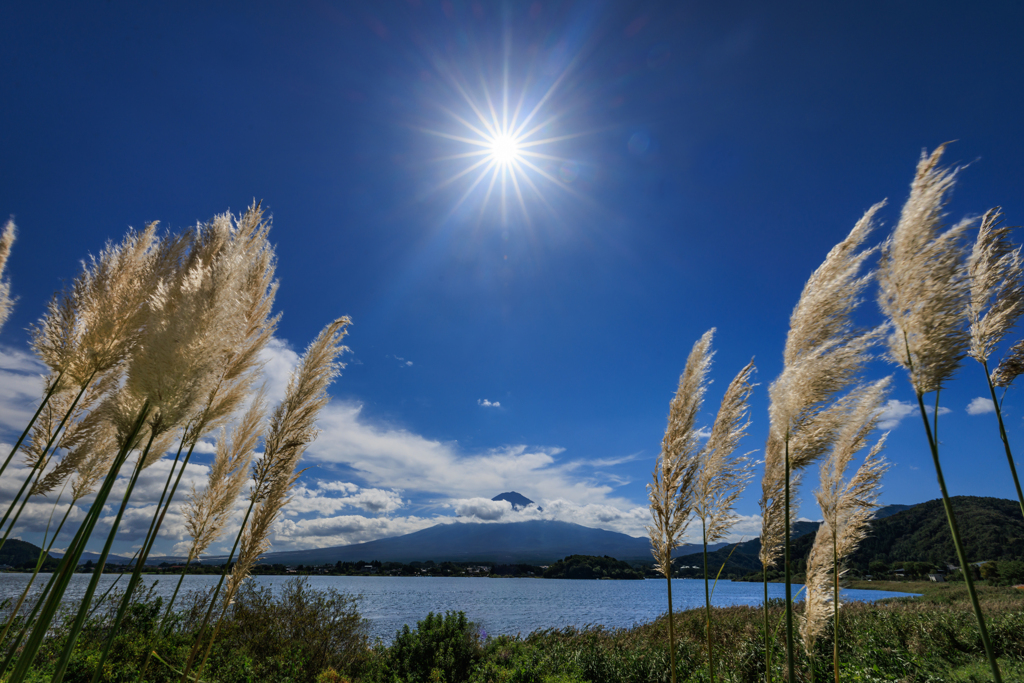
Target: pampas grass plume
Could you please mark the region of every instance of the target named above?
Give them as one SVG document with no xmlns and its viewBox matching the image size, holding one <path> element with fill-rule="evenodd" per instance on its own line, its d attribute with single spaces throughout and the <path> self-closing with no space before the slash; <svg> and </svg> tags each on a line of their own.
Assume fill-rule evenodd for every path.
<svg viewBox="0 0 1024 683">
<path fill-rule="evenodd" d="M 242 536 L 242 546 L 238 561 L 232 569 L 224 599 L 225 607 L 231 603 L 236 592 L 261 554 L 269 548 L 269 534 L 281 510 L 289 501 L 288 494 L 298 475 L 296 468 L 306 448 L 316 437 L 315 421 L 320 411 L 329 401 L 327 389 L 342 367 L 337 359 L 347 348 L 341 344 L 351 321 L 347 316 L 330 323 L 308 347 L 299 366 L 290 379 L 285 397 L 272 414 L 263 457 L 253 465 L 254 486 L 251 495 L 254 506 L 251 519 Z"/>
<path fill-rule="evenodd" d="M 10 294 L 9 283 L 2 279 L 4 269 L 16 236 L 16 227 L 13 221 L 9 219 L 4 226 L 3 230 L 0 234 L 0 328 L 2 328 L 8 317 L 13 304 Z"/>
<path fill-rule="evenodd" d="M 653 483 L 648 485 L 650 508 L 654 523 L 648 527 L 656 568 L 669 579 L 672 571 L 671 560 L 672 550 L 679 546 L 688 525 L 693 502 L 693 483 L 695 479 L 699 453 L 695 422 L 706 391 L 706 379 L 713 353 L 709 347 L 714 333 L 713 327 L 695 343 L 689 355 L 675 396 L 671 402 L 668 423 L 653 475 Z"/>
<path fill-rule="evenodd" d="M 970 291 L 968 310 L 968 320 L 970 324 L 970 343 L 969 354 L 980 363 L 986 363 L 993 350 L 1016 323 L 1024 311 L 1024 273 L 1022 269 L 1020 248 L 1014 249 L 1010 239 L 1010 229 L 1001 224 L 1002 215 L 997 207 L 986 213 L 982 218 L 977 237 L 967 263 Z"/>
<path fill-rule="evenodd" d="M 752 476 L 750 458 L 735 453 L 740 440 L 745 436 L 749 421 L 749 398 L 753 389 L 751 379 L 755 368 L 752 360 L 736 376 L 727 388 L 707 442 L 700 456 L 699 473 L 696 478 L 693 510 L 704 525 L 706 543 L 712 543 L 722 540 L 738 519 L 733 509 L 735 502 Z"/>
<path fill-rule="evenodd" d="M 947 170 L 937 166 L 946 146 L 941 144 L 931 155 L 922 154 L 908 200 L 904 206 L 897 226 L 883 245 L 878 274 L 880 306 L 895 328 L 889 339 L 889 356 L 909 372 L 912 385 L 919 395 L 938 390 L 953 376 L 970 347 L 971 337 L 965 324 L 971 297 L 970 285 L 964 263 L 966 252 L 964 236 L 972 221 L 964 221 L 948 229 L 944 227 L 942 211 L 959 169 Z"/>
<path fill-rule="evenodd" d="M 206 488 L 200 493 L 193 486 L 188 502 L 182 509 L 186 529 L 193 540 L 189 553 L 189 561 L 198 557 L 221 535 L 240 492 L 249 475 L 249 466 L 262 431 L 262 424 L 265 412 L 265 392 L 261 388 L 238 424 L 230 433 L 223 429 L 217 444 L 215 458 L 210 470 Z"/>
</svg>

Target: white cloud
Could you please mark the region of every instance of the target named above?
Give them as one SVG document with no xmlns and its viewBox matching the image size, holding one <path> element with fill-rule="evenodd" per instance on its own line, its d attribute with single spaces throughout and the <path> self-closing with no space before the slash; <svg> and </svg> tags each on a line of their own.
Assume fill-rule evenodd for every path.
<svg viewBox="0 0 1024 683">
<path fill-rule="evenodd" d="M 501 404 L 497 401 L 492 402 L 485 398 L 486 399 L 478 399 L 478 405 L 485 407 L 491 407 L 500 408 Z"/>
<path fill-rule="evenodd" d="M 883 430 L 891 430 L 898 426 L 903 419 L 911 415 L 919 415 L 919 411 L 918 407 L 908 402 L 900 401 L 896 399 L 890 399 L 884 407 L 880 415 L 879 420 L 878 427 Z M 950 409 L 946 407 L 940 407 L 938 412 L 940 416 L 951 413 Z M 930 414 L 934 414 L 934 408 L 930 406 L 926 406 L 926 411 Z"/>
<path fill-rule="evenodd" d="M 452 502 L 457 515 L 461 517 L 470 517 L 487 521 L 496 521 L 501 519 L 507 514 L 513 511 L 510 501 L 496 501 L 485 498 L 477 497 Z"/>
<path fill-rule="evenodd" d="M 973 415 L 978 415 L 995 412 L 995 407 L 993 402 L 990 398 L 977 397 L 972 400 L 966 409 L 968 414 Z"/>
<path fill-rule="evenodd" d="M 698 429 L 696 433 L 697 437 L 701 439 L 707 439 L 711 436 L 712 432 L 711 427 L 706 426 Z"/>
<path fill-rule="evenodd" d="M 42 376 L 48 369 L 31 355 L 21 351 L 6 347 L 0 347 L 0 426 L 20 434 L 30 420 L 41 399 L 44 386 Z"/>
</svg>

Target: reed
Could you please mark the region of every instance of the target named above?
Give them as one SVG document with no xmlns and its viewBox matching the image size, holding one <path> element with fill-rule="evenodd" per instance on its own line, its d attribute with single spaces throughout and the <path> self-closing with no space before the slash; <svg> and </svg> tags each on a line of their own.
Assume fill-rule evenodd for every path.
<svg viewBox="0 0 1024 683">
<path fill-rule="evenodd" d="M 1001 437 L 1021 511 L 1024 517 L 1024 498 L 1003 419 L 1001 402 L 996 395 L 993 373 L 989 371 L 988 360 L 991 354 L 1018 321 L 1024 312 L 1024 274 L 1020 248 L 1014 248 L 1010 240 L 1010 229 L 1002 224 L 1002 214 L 998 208 L 993 208 L 982 217 L 977 236 L 967 263 L 970 291 L 968 310 L 970 337 L 969 355 L 981 364 L 985 374 Z M 1014 353 L 1011 352 L 1008 363 L 1012 365 Z M 999 368 L 1007 367 L 1000 363 Z"/>
<path fill-rule="evenodd" d="M 284 399 L 275 409 L 270 420 L 263 456 L 253 464 L 250 502 L 219 581 L 210 599 L 210 603 L 200 629 L 201 634 L 210 620 L 223 584 L 230 567 L 230 575 L 218 618 L 200 663 L 196 678 L 200 677 L 231 600 L 259 557 L 269 546 L 269 534 L 280 512 L 289 500 L 288 495 L 300 473 L 296 471 L 299 460 L 307 447 L 317 436 L 316 417 L 329 400 L 327 389 L 343 366 L 337 358 L 348 349 L 341 344 L 351 320 L 343 316 L 327 325 L 307 349 L 299 365 L 290 378 Z M 201 647 L 202 639 L 197 639 L 184 666 L 181 681 L 186 681 Z M 241 542 L 241 551 L 238 561 L 231 565 Z"/>
<path fill-rule="evenodd" d="M 672 567 L 672 551 L 679 546 L 689 525 L 695 494 L 694 485 L 699 464 L 699 439 L 695 422 L 706 392 L 707 376 L 713 354 L 710 347 L 714 331 L 712 327 L 693 346 L 680 379 L 676 395 L 670 403 L 668 423 L 653 475 L 653 483 L 648 485 L 649 504 L 654 524 L 648 526 L 656 568 L 667 578 L 669 645 L 671 680 L 676 682 L 675 640 L 671 589 Z"/>
<path fill-rule="evenodd" d="M 752 477 L 752 464 L 748 456 L 736 454 L 736 449 L 749 425 L 749 399 L 753 389 L 751 379 L 755 368 L 752 360 L 734 378 L 726 390 L 707 442 L 698 457 L 699 468 L 694 487 L 693 513 L 701 522 L 702 533 L 707 626 L 707 645 L 710 680 L 715 681 L 715 662 L 711 634 L 711 592 L 709 586 L 707 544 L 722 541 L 739 519 L 733 507 Z"/>
<path fill-rule="evenodd" d="M 770 387 L 769 434 L 765 449 L 765 470 L 759 504 L 762 512 L 761 559 L 765 581 L 764 633 L 766 650 L 770 647 L 767 605 L 767 570 L 782 556 L 785 571 L 787 668 L 790 681 L 795 680 L 792 596 L 790 562 L 790 527 L 796 506 L 792 490 L 798 486 L 802 470 L 825 455 L 832 444 L 841 425 L 846 404 L 834 400 L 855 381 L 870 357 L 870 350 L 883 334 L 884 328 L 862 331 L 853 326 L 852 316 L 872 275 L 863 273 L 864 264 L 873 251 L 862 246 L 872 229 L 873 217 L 882 205 L 877 203 L 862 217 L 844 240 L 834 247 L 808 281 L 792 314 L 784 352 L 784 369 Z"/>
<path fill-rule="evenodd" d="M 942 212 L 948 194 L 954 184 L 958 169 L 946 170 L 938 165 L 946 145 L 941 145 L 930 154 L 923 153 L 898 223 L 883 246 L 878 272 L 880 308 L 894 325 L 888 343 L 889 357 L 906 370 L 917 399 L 951 534 L 972 603 L 982 641 L 994 680 L 1001 683 L 1001 676 L 961 540 L 942 470 L 937 436 L 938 396 L 945 383 L 951 379 L 971 349 L 971 335 L 966 326 L 968 308 L 971 304 L 970 279 L 965 265 L 966 255 L 965 235 L 972 221 L 963 221 L 949 228 L 944 225 Z M 923 396 L 935 391 L 935 415 L 929 420 Z"/>
<path fill-rule="evenodd" d="M 815 495 L 825 520 L 817 532 L 809 559 L 805 583 L 805 606 L 800 631 L 808 658 L 812 658 L 814 642 L 823 631 L 829 616 L 833 618 L 833 667 L 836 683 L 839 683 L 839 579 L 845 572 L 842 561 L 851 555 L 866 536 L 880 490 L 880 481 L 889 466 L 880 455 L 887 435 L 882 436 L 870 450 L 863 463 L 849 482 L 845 482 L 845 473 L 855 454 L 867 446 L 868 438 L 876 426 L 887 394 L 890 378 L 854 389 L 846 403 L 849 407 L 845 422 L 840 429 L 827 459 L 820 467 L 820 486 Z"/>
</svg>

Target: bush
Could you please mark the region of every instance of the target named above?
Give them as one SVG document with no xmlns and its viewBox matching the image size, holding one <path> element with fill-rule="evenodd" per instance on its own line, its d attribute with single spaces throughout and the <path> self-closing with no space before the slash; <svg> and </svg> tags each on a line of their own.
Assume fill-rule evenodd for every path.
<svg viewBox="0 0 1024 683">
<path fill-rule="evenodd" d="M 375 665 L 368 674 L 368 681 L 388 681 L 398 680 L 410 683 L 462 683 L 467 680 L 474 665 L 480 658 L 481 651 L 475 625 L 468 621 L 464 612 L 449 612 L 443 615 L 430 613 L 412 631 L 407 624 L 398 632 L 390 649 L 379 645 L 375 650 Z"/>
</svg>

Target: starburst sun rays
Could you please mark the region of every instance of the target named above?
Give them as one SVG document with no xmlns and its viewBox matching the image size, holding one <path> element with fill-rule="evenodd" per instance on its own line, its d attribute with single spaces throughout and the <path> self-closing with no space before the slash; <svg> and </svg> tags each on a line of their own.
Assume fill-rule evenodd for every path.
<svg viewBox="0 0 1024 683">
<path fill-rule="evenodd" d="M 553 215 L 558 215 L 543 191 L 544 186 L 552 185 L 571 195 L 583 198 L 564 178 L 574 178 L 578 171 L 578 163 L 570 158 L 550 153 L 556 143 L 582 136 L 585 132 L 551 135 L 551 129 L 564 115 L 557 112 L 545 115 L 546 108 L 568 72 L 562 73 L 527 112 L 526 105 L 529 90 L 525 87 L 519 93 L 514 106 L 510 106 L 511 102 L 508 73 L 505 69 L 499 113 L 485 81 L 481 78 L 482 103 L 471 95 L 468 89 L 456 78 L 451 79 L 467 110 L 465 116 L 447 107 L 441 107 L 455 128 L 454 132 L 419 127 L 423 133 L 466 145 L 469 150 L 437 157 L 434 161 L 466 161 L 464 165 L 431 189 L 432 193 L 461 181 L 468 184 L 446 217 L 450 219 L 470 198 L 481 195 L 478 221 L 482 221 L 492 197 L 498 202 L 502 225 L 508 224 L 510 203 L 514 202 L 526 223 L 531 224 L 528 202 L 535 198 Z"/>
</svg>

